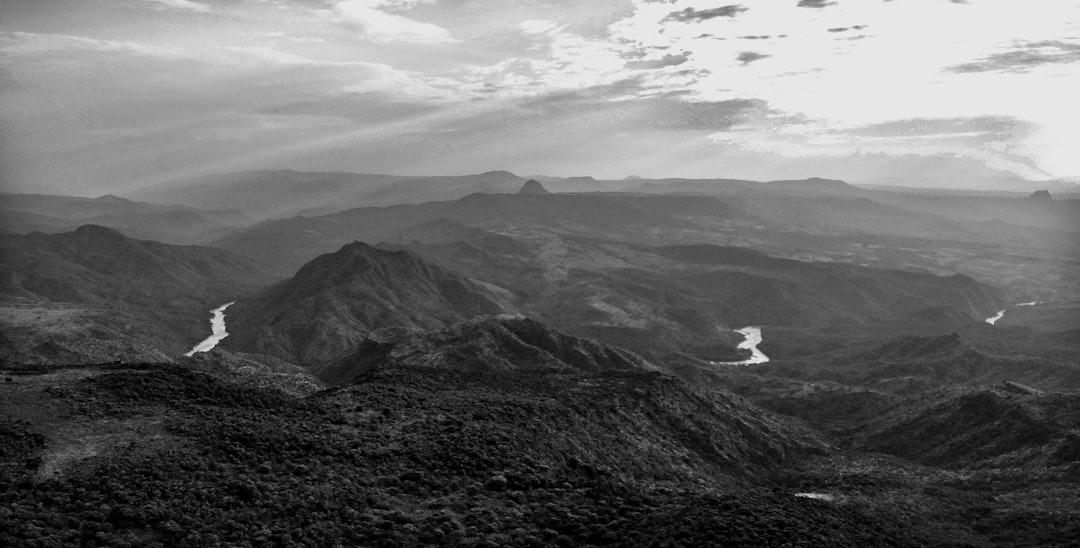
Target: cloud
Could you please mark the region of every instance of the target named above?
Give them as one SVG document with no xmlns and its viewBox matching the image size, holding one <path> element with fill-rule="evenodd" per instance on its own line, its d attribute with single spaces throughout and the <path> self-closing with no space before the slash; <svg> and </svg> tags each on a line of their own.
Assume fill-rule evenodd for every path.
<svg viewBox="0 0 1080 548">
<path fill-rule="evenodd" d="M 696 22 L 710 19 L 718 17 L 734 17 L 740 13 L 748 10 L 748 8 L 738 5 L 728 5 L 720 7 L 702 10 L 697 10 L 691 7 L 688 7 L 680 11 L 670 12 L 661 22 L 671 21 L 682 22 Z"/>
<path fill-rule="evenodd" d="M 797 7 L 812 8 L 823 8 L 827 6 L 835 4 L 837 2 L 832 2 L 825 0 L 799 0 Z"/>
<path fill-rule="evenodd" d="M 848 134 L 864 137 L 895 137 L 956 136 L 972 136 L 977 135 L 999 137 L 1011 137 L 1027 134 L 1034 130 L 1031 123 L 1007 116 L 982 116 L 978 117 L 943 118 L 920 118 L 897 120 L 872 124 L 848 130 Z"/>
<path fill-rule="evenodd" d="M 208 5 L 190 0 L 146 0 L 159 9 L 169 9 L 196 12 L 199 13 L 209 13 L 213 10 Z"/>
<path fill-rule="evenodd" d="M 188 54 L 180 49 L 139 43 L 130 41 L 108 40 L 60 34 L 17 32 L 0 32 L 0 48 L 6 55 L 17 56 L 62 55 L 75 52 L 127 53 L 152 57 L 183 57 Z"/>
<path fill-rule="evenodd" d="M 846 32 L 850 30 L 861 30 L 867 27 L 869 25 L 854 25 L 850 27 L 836 27 L 828 28 L 827 31 L 831 33 L 835 33 Z"/>
<path fill-rule="evenodd" d="M 755 52 L 744 51 L 739 53 L 736 59 L 741 65 L 745 66 L 751 63 L 771 56 Z"/>
<path fill-rule="evenodd" d="M 624 66 L 629 69 L 638 70 L 653 70 L 671 66 L 678 66 L 688 61 L 689 56 L 686 52 L 678 55 L 670 54 L 666 54 L 660 59 L 628 61 Z"/>
<path fill-rule="evenodd" d="M 373 2 L 369 0 L 345 0 L 338 3 L 333 10 L 335 20 L 349 27 L 357 28 L 363 33 L 364 37 L 374 42 L 406 42 L 430 44 L 441 44 L 457 42 L 446 28 L 377 9 L 385 2 Z"/>
<path fill-rule="evenodd" d="M 957 73 L 1001 72 L 1025 72 L 1038 66 L 1050 64 L 1062 64 L 1080 62 L 1080 44 L 1075 44 L 1058 41 L 1042 41 L 1025 44 L 1022 48 L 993 54 L 976 61 L 950 66 L 947 71 Z"/>
</svg>

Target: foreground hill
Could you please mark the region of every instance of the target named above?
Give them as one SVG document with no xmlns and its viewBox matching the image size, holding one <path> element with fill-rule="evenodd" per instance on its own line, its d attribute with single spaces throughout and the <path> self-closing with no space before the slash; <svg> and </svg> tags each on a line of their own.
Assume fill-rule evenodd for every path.
<svg viewBox="0 0 1080 548">
<path fill-rule="evenodd" d="M 993 468 L 1004 461 L 983 458 L 985 441 L 1012 440 L 1047 420 L 1036 408 L 1015 412 L 1009 398 L 946 406 L 918 405 L 881 423 L 900 426 L 912 450 L 958 449 L 955 472 L 878 455 L 833 453 L 805 428 L 722 391 L 702 392 L 664 374 L 617 367 L 590 374 L 575 368 L 464 368 L 447 361 L 379 360 L 352 382 L 305 397 L 225 371 L 208 353 L 196 369 L 173 365 L 0 368 L 10 381 L 0 384 L 0 519 L 0 545 L 105 544 L 114 546 L 240 544 L 362 545 L 637 546 L 784 546 L 1069 546 L 1078 532 L 1080 492 L 1068 474 L 1076 446 L 1052 442 L 1033 468 L 1016 452 L 1010 469 Z M 1047 405 L 1066 437 L 1076 421 L 1062 403 Z M 901 419 L 930 409 L 940 421 L 914 428 Z M 507 346 L 492 355 L 512 364 L 520 363 Z M 964 469 L 965 455 L 975 455 L 979 469 Z M 1001 429 L 980 428 L 995 419 L 1002 412 Z M 450 348 L 464 332 L 449 330 Z M 424 345 L 444 336 L 429 333 Z"/>
<path fill-rule="evenodd" d="M 380 249 L 355 241 L 333 253 L 320 256 L 301 268 L 293 277 L 266 290 L 251 299 L 239 302 L 229 311 L 231 336 L 225 343 L 225 347 L 266 354 L 307 366 L 316 365 L 351 348 L 369 331 L 387 327 L 437 328 L 481 314 L 490 314 L 508 311 L 504 298 L 491 289 L 459 275 L 429 264 L 409 252 Z"/>
<path fill-rule="evenodd" d="M 803 455 L 822 453 L 823 447 L 804 431 L 727 394 L 704 394 L 659 373 L 625 370 L 596 373 L 548 369 L 464 371 L 435 362 L 422 367 L 382 363 L 361 381 L 303 398 L 185 367 L 150 365 L 4 371 L 17 379 L 1 386 L 0 516 L 11 526 L 0 529 L 0 544 L 31 543 L 194 546 L 254 540 L 259 543 L 325 545 L 340 543 L 374 546 L 430 544 L 565 545 L 583 544 L 636 545 L 652 534 L 645 522 L 656 512 L 673 512 L 691 497 L 722 491 L 742 508 L 694 518 L 703 529 L 722 522 L 737 545 L 760 545 L 807 535 L 844 539 L 851 545 L 875 545 L 874 529 L 899 530 L 896 523 L 855 510 L 821 506 L 786 495 L 757 493 L 749 486 L 765 473 Z"/>
<path fill-rule="evenodd" d="M 38 357 L 63 361 L 87 359 L 79 354 L 105 339 L 119 345 L 146 345 L 170 353 L 179 353 L 207 335 L 207 310 L 268 283 L 257 264 L 220 249 L 174 245 L 131 239 L 109 228 L 87 225 L 72 232 L 59 234 L 0 235 L 0 254 L 4 275 L 0 289 L 7 301 L 19 303 L 9 318 L 14 329 L 5 333 L 8 358 L 16 361 Z M 69 333 L 52 333 L 48 322 L 21 321 L 25 315 L 54 316 L 58 310 L 71 317 L 65 326 L 60 319 L 59 329 L 73 328 Z M 96 359 L 107 359 L 109 355 L 93 354 Z"/>
</svg>

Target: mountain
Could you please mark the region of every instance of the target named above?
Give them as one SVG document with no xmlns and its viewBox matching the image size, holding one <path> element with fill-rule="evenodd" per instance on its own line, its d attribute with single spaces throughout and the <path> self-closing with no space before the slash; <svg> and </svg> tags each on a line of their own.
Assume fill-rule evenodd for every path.
<svg viewBox="0 0 1080 548">
<path fill-rule="evenodd" d="M 319 254 L 330 252 L 351 241 L 386 242 L 396 240 L 399 232 L 424 223 L 442 219 L 470 226 L 498 228 L 510 225 L 529 230 L 555 231 L 622 240 L 639 237 L 653 239 L 666 234 L 682 233 L 694 227 L 694 222 L 730 226 L 751 222 L 752 218 L 720 199 L 691 196 L 655 196 L 612 194 L 568 194 L 530 195 L 474 193 L 456 200 L 409 205 L 355 208 L 327 215 L 294 218 L 265 222 L 215 241 L 212 245 L 244 254 L 285 271 L 293 271 Z"/>
<path fill-rule="evenodd" d="M 522 179 L 507 171 L 495 171 L 463 176 L 403 176 L 377 174 L 281 171 L 256 171 L 213 175 L 173 182 L 131 192 L 131 197 L 163 203 L 202 207 L 217 207 L 234 208 L 259 219 L 291 217 L 297 215 L 323 215 L 357 207 L 456 199 L 477 192 L 512 192 L 522 183 Z"/>
<path fill-rule="evenodd" d="M 439 330 L 427 331 L 395 327 L 381 330 L 368 334 L 353 351 L 319 369 L 319 375 L 325 380 L 335 383 L 351 380 L 369 373 L 374 369 L 389 367 L 435 367 L 466 371 L 485 371 L 554 370 L 593 373 L 614 370 L 657 370 L 655 366 L 635 354 L 558 332 L 535 320 L 519 316 L 480 316 Z"/>
<path fill-rule="evenodd" d="M 455 176 L 400 177 L 384 187 L 349 202 L 345 202 L 328 210 L 328 212 L 366 206 L 381 206 L 399 204 L 416 204 L 435 201 L 454 200 L 476 193 L 495 194 L 511 193 L 522 184 L 522 179 L 515 174 L 505 171 L 492 171 L 474 175 Z"/>
<path fill-rule="evenodd" d="M 693 287 L 714 301 L 716 311 L 740 324 L 823 326 L 829 324 L 854 324 L 903 320 L 934 306 L 949 309 L 952 317 L 966 323 L 977 322 L 991 314 L 1005 302 L 999 290 L 963 275 L 939 276 L 928 273 L 876 268 L 838 263 L 813 262 L 773 257 L 748 249 L 708 245 L 684 245 L 656 247 L 657 254 L 689 265 L 668 277 Z"/>
<path fill-rule="evenodd" d="M 211 204 L 211 209 L 200 209 L 191 207 L 138 202 L 110 195 L 93 198 L 64 196 L 0 193 L 0 232 L 25 233 L 36 231 L 52 233 L 67 232 L 86 224 L 105 226 L 119 231 L 129 237 L 183 245 L 196 244 L 221 237 L 241 227 L 253 224 L 254 220 L 235 210 L 212 209 L 217 204 Z"/>
<path fill-rule="evenodd" d="M 605 194 L 475 194 L 455 201 L 348 210 L 336 214 L 263 223 L 217 242 L 221 247 L 287 268 L 356 239 L 402 246 L 445 268 L 510 290 L 519 301 L 519 311 L 567 332 L 648 353 L 693 348 L 695 354 L 721 361 L 732 361 L 731 349 L 742 339 L 731 329 L 754 324 L 816 326 L 896 321 L 930 306 L 946 306 L 959 312 L 944 314 L 956 321 L 977 321 L 993 314 L 1005 298 L 994 289 L 965 276 L 951 277 L 831 262 L 783 259 L 732 246 L 693 247 L 651 246 L 646 244 L 726 238 L 754 240 L 763 232 L 761 217 L 750 215 L 727 200 L 706 196 Z M 750 256 L 749 263 L 723 264 L 730 259 L 715 253 Z"/>
<path fill-rule="evenodd" d="M 1025 353 L 1023 348 L 1014 347 L 1010 350 L 986 349 L 973 328 L 962 335 L 956 332 L 945 335 L 901 335 L 870 349 L 831 360 L 836 367 L 849 367 L 849 372 L 844 375 L 846 382 L 888 386 L 893 379 L 923 379 L 927 385 L 956 384 L 979 385 L 992 385 L 1004 382 L 1018 382 L 1050 390 L 1080 390 L 1080 368 L 1070 359 L 1052 355 L 1041 356 Z"/>
<path fill-rule="evenodd" d="M 291 216 L 302 210 L 324 206 L 380 187 L 394 180 L 394 176 L 350 173 L 299 172 L 290 170 L 253 171 L 212 175 L 166 183 L 129 192 L 129 197 L 162 203 L 184 205 L 194 207 L 209 207 L 216 203 L 217 207 L 234 208 L 258 219 Z"/>
<path fill-rule="evenodd" d="M 868 192 L 849 184 L 845 181 L 813 177 L 808 179 L 798 180 L 777 180 L 764 183 L 764 188 L 771 191 L 781 191 L 789 193 L 821 195 L 848 196 L 863 196 Z"/>
<path fill-rule="evenodd" d="M 1074 466 L 1080 457 L 1080 416 L 1075 411 L 1080 404 L 1080 397 L 1076 393 L 1042 394 L 1037 391 L 1024 391 L 1019 384 L 990 387 L 939 390 L 905 402 L 867 420 L 857 433 L 852 434 L 852 444 L 863 450 L 877 451 L 936 466 L 982 468 L 1011 468 L 1027 466 L 1054 467 Z"/>
<path fill-rule="evenodd" d="M 5 270 L 4 291 L 8 293 L 26 293 L 55 302 L 91 304 L 113 303 L 152 307 L 181 307 L 210 304 L 241 291 L 251 289 L 265 283 L 268 279 L 259 273 L 261 268 L 249 260 L 219 249 L 193 246 L 178 246 L 130 238 L 113 229 L 86 224 L 71 232 L 59 234 L 0 235 Z"/>
<path fill-rule="evenodd" d="M 403 327 L 438 328 L 478 315 L 505 312 L 509 306 L 497 290 L 427 263 L 410 252 L 380 249 L 355 241 L 332 253 L 320 256 L 305 265 L 292 277 L 247 300 L 242 300 L 229 310 L 230 337 L 222 344 L 227 348 L 266 354 L 307 366 L 317 365 L 353 347 L 370 331 L 393 326 Z"/>
<path fill-rule="evenodd" d="M 529 179 L 524 184 L 517 192 L 517 194 L 529 194 L 538 195 L 551 194 L 541 183 L 534 179 Z"/>
<path fill-rule="evenodd" d="M 42 356 L 65 360 L 106 359 L 114 351 L 123 353 L 124 344 L 152 348 L 175 356 L 208 335 L 208 310 L 270 282 L 254 262 L 219 249 L 172 245 L 132 239 L 106 227 L 87 225 L 63 234 L 0 235 L 0 265 L 5 276 L 0 281 L 0 292 L 6 301 L 15 303 L 5 341 L 8 359 L 30 361 Z M 41 322 L 20 320 L 36 313 Z M 108 348 L 99 348 L 101 341 L 111 341 Z"/>
</svg>

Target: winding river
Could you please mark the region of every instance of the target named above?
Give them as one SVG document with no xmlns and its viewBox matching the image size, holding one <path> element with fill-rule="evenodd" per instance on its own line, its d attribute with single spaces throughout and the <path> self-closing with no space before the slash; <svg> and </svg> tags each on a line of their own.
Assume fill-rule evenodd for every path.
<svg viewBox="0 0 1080 548">
<path fill-rule="evenodd" d="M 228 336 L 225 326 L 225 310 L 235 302 L 229 302 L 211 311 L 212 315 L 211 320 L 212 335 L 199 343 L 190 350 L 185 356 L 189 357 L 196 353 L 212 350 L 220 341 Z"/>
<path fill-rule="evenodd" d="M 735 331 L 745 337 L 743 341 L 737 345 L 737 349 L 749 349 L 751 352 L 751 356 L 744 360 L 728 362 L 710 362 L 715 365 L 749 365 L 765 363 L 771 360 L 757 347 L 763 340 L 760 327 L 748 326 Z"/>
<path fill-rule="evenodd" d="M 996 325 L 996 322 L 1002 318 L 1008 309 L 1004 309 L 999 311 L 993 316 L 985 320 L 988 324 L 992 325 Z M 1040 301 L 1032 301 L 1030 302 L 1020 303 L 1014 306 L 1016 307 L 1029 306 L 1033 306 L 1042 302 Z"/>
</svg>

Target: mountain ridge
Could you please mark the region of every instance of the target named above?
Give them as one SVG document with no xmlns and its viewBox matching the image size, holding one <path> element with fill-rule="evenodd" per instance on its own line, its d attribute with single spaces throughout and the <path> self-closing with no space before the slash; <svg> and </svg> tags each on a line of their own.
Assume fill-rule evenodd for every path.
<svg viewBox="0 0 1080 548">
<path fill-rule="evenodd" d="M 223 343 L 225 347 L 266 354 L 304 365 L 315 365 L 355 345 L 367 331 L 392 326 L 435 328 L 476 315 L 506 312 L 509 305 L 487 288 L 459 275 L 430 264 L 408 251 L 381 249 L 358 241 L 346 245 L 335 252 L 319 256 L 300 268 L 294 276 L 267 289 L 250 299 L 237 302 L 229 313 L 237 329 Z"/>
</svg>

